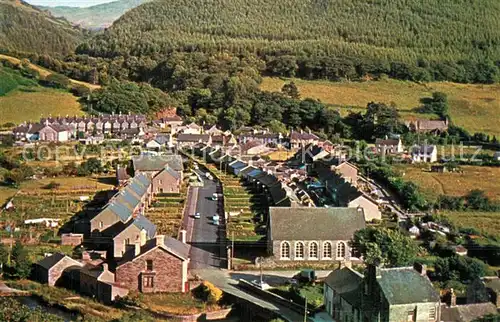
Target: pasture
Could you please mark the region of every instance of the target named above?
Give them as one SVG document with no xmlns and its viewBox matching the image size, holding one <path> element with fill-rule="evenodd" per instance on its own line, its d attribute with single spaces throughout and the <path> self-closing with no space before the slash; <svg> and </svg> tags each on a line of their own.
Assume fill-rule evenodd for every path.
<svg viewBox="0 0 500 322">
<path fill-rule="evenodd" d="M 430 172 L 430 165 L 409 165 L 405 166 L 396 166 L 404 180 L 415 182 L 421 189 L 425 196 L 434 201 L 440 195 L 463 196 L 473 189 L 477 189 L 484 190 L 487 196 L 493 200 L 500 201 L 500 190 L 498 184 L 500 181 L 500 167 L 472 166 L 460 166 L 461 172 L 450 172 L 444 173 Z"/>
<path fill-rule="evenodd" d="M 382 102 L 388 104 L 395 104 L 404 119 L 421 118 L 429 117 L 429 115 L 416 113 L 413 109 L 421 105 L 420 99 L 431 96 L 432 92 L 439 91 L 447 94 L 449 102 L 449 112 L 454 123 L 466 129 L 471 133 L 478 132 L 499 136 L 500 130 L 496 125 L 500 123 L 500 85 L 461 84 L 448 82 L 434 82 L 421 84 L 412 82 L 388 79 L 379 81 L 353 82 L 310 81 L 297 79 L 287 79 L 264 77 L 260 89 L 273 92 L 280 91 L 285 82 L 294 81 L 298 88 L 302 98 L 312 98 L 317 99 L 338 109 L 344 116 L 350 111 L 359 112 L 364 110 L 369 102 Z"/>
<path fill-rule="evenodd" d="M 490 212 L 468 211 L 446 211 L 444 212 L 440 213 L 451 221 L 456 227 L 463 228 L 473 228 L 479 231 L 480 233 L 494 236 L 498 236 L 500 231 L 500 212 Z"/>
</svg>

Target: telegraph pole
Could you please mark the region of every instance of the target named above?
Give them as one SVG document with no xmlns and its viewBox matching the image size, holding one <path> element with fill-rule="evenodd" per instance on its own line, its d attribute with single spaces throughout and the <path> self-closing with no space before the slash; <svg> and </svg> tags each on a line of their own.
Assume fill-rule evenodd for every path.
<svg viewBox="0 0 500 322">
<path fill-rule="evenodd" d="M 232 233 L 232 239 L 231 254 L 231 263 L 233 267 L 234 255 L 234 230 Z"/>
<path fill-rule="evenodd" d="M 304 322 L 307 322 L 307 297 L 305 297 L 305 301 L 304 316 Z"/>
</svg>

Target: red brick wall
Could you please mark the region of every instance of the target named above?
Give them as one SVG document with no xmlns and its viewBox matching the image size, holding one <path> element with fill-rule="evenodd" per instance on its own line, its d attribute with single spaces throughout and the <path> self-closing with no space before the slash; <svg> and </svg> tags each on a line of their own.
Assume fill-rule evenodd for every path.
<svg viewBox="0 0 500 322">
<path fill-rule="evenodd" d="M 146 260 L 153 260 L 153 272 L 156 273 L 154 277 L 154 287 L 143 291 L 146 292 L 182 292 L 182 260 L 181 260 L 162 249 L 157 248 L 132 261 L 117 267 L 115 275 L 117 283 L 131 290 L 140 290 L 140 283 L 141 273 L 147 273 L 146 268 Z"/>
<path fill-rule="evenodd" d="M 61 244 L 64 245 L 78 246 L 79 245 L 83 242 L 83 234 L 62 234 L 61 237 Z"/>
<path fill-rule="evenodd" d="M 158 193 L 162 192 L 159 190 L 163 189 L 163 193 L 177 193 L 179 192 L 180 180 L 177 179 L 171 176 L 168 172 L 164 171 L 162 171 L 157 175 L 153 178 L 152 183 L 153 189 L 153 193 Z M 160 183 L 161 180 L 161 185 Z"/>
</svg>

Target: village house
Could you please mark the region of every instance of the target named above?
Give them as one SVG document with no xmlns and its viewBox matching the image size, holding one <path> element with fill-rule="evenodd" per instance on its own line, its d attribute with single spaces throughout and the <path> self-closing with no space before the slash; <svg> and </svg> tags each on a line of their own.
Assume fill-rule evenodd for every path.
<svg viewBox="0 0 500 322">
<path fill-rule="evenodd" d="M 184 133 L 180 133 L 177 137 L 177 146 L 180 148 L 187 147 L 191 147 L 199 143 L 203 143 L 209 145 L 211 145 L 212 141 L 211 140 L 211 136 L 208 134 L 202 134 Z"/>
<path fill-rule="evenodd" d="M 159 292 L 188 292 L 188 283 L 189 245 L 175 239 L 161 235 L 157 235 L 156 238 L 149 240 L 142 247 L 136 244 L 135 248 L 126 253 L 122 261 L 117 264 L 116 271 L 116 282 L 120 285 L 129 289 L 139 291 L 144 293 Z"/>
<path fill-rule="evenodd" d="M 63 284 L 67 285 L 68 282 L 64 280 L 63 274 L 73 267 L 82 267 L 83 264 L 61 253 L 56 253 L 46 257 L 34 265 L 34 269 L 33 274 L 34 278 L 41 283 L 47 284 L 50 286 L 54 286 Z"/>
<path fill-rule="evenodd" d="M 374 220 L 382 220 L 382 214 L 380 210 L 378 202 L 368 195 L 360 191 L 355 192 L 355 193 L 348 196 L 348 199 L 344 200 L 342 204 L 346 205 L 347 207 L 356 208 L 360 207 L 364 210 L 365 218 L 366 222 L 371 222 Z"/>
<path fill-rule="evenodd" d="M 205 128 L 204 128 L 203 132 L 204 134 L 215 135 L 222 135 L 223 133 L 223 131 L 219 129 L 216 125 L 212 125 L 214 126 L 209 126 Z"/>
<path fill-rule="evenodd" d="M 268 237 L 268 251 L 276 261 L 315 261 L 346 262 L 358 260 L 353 256 L 349 243 L 355 232 L 366 227 L 364 214 L 362 209 L 352 208 L 310 208 L 270 207 L 269 212 Z"/>
<path fill-rule="evenodd" d="M 320 140 L 318 136 L 310 132 L 305 132 L 301 130 L 300 132 L 294 131 L 292 130 L 289 137 L 290 144 L 290 148 L 292 149 L 296 149 L 304 147 L 311 144 L 316 145 L 320 143 Z"/>
<path fill-rule="evenodd" d="M 430 133 L 439 134 L 444 132 L 448 130 L 449 124 L 448 119 L 444 120 L 431 120 L 419 119 L 405 122 L 405 125 L 413 132 Z"/>
<path fill-rule="evenodd" d="M 148 178 L 152 178 L 162 171 L 167 167 L 177 172 L 182 179 L 183 164 L 182 157 L 177 154 L 165 154 L 157 156 L 146 155 L 132 156 L 131 161 L 131 165 L 135 173 L 140 173 L 145 174 Z"/>
<path fill-rule="evenodd" d="M 255 140 L 250 140 L 240 146 L 241 155 L 257 155 L 269 151 L 269 148 L 264 144 L 259 141 Z"/>
<path fill-rule="evenodd" d="M 152 178 L 152 191 L 154 194 L 173 193 L 179 193 L 180 191 L 182 180 L 181 174 L 179 172 L 172 169 L 167 165 L 164 169 L 157 174 Z"/>
<path fill-rule="evenodd" d="M 198 135 L 202 134 L 203 130 L 203 128 L 195 123 L 191 123 L 184 126 L 180 126 L 175 128 L 175 132 L 173 132 L 174 130 L 172 127 L 172 134 L 176 133 L 179 134 L 193 134 Z"/>
<path fill-rule="evenodd" d="M 421 266 L 419 272 L 412 267 L 380 268 L 369 264 L 364 275 L 348 267 L 335 270 L 326 277 L 324 288 L 324 300 L 326 311 L 336 321 L 351 321 L 355 322 L 374 321 L 441 321 L 441 305 L 439 295 L 426 275 L 425 267 Z"/>
<path fill-rule="evenodd" d="M 117 296 L 123 297 L 127 295 L 129 291 L 127 288 L 115 285 L 115 274 L 108 269 L 108 263 L 103 263 L 97 267 L 89 266 L 91 265 L 85 267 L 80 270 L 80 285 L 79 289 L 80 293 L 90 296 L 103 303 L 110 304 L 114 301 Z"/>
<path fill-rule="evenodd" d="M 249 141 L 256 141 L 262 144 L 266 145 L 277 146 L 281 145 L 283 137 L 281 133 L 271 133 L 267 131 L 260 131 L 258 132 L 249 132 L 241 133 L 238 137 L 238 142 L 241 144 L 245 144 Z"/>
<path fill-rule="evenodd" d="M 400 138 L 394 139 L 387 139 L 389 138 L 381 139 L 377 138 L 375 142 L 376 149 L 379 154 L 394 154 L 401 153 L 404 151 L 402 142 Z"/>
<path fill-rule="evenodd" d="M 453 289 L 449 289 L 451 290 L 445 295 L 446 303 L 441 303 L 441 321 L 465 322 L 469 322 L 476 321 L 482 317 L 489 315 L 495 315 L 498 313 L 497 308 L 493 303 L 489 302 L 480 303 L 476 303 L 457 305 L 457 300 L 456 295 Z"/>
<path fill-rule="evenodd" d="M 411 155 L 413 163 L 418 163 L 422 162 L 429 163 L 437 162 L 437 149 L 436 145 L 421 145 L 419 146 L 414 146 L 411 151 Z"/>
</svg>

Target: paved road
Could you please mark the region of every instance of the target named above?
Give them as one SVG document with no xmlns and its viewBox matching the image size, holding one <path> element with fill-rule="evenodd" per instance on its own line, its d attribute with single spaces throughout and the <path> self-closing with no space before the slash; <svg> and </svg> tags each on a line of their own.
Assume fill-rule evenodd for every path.
<svg viewBox="0 0 500 322">
<path fill-rule="evenodd" d="M 275 312 L 288 321 L 296 322 L 303 321 L 303 315 L 296 312 L 278 303 L 272 303 L 266 300 L 264 300 L 254 294 L 242 289 L 238 287 L 238 281 L 229 272 L 217 269 L 204 269 L 194 272 L 203 279 L 209 281 L 222 290 L 233 295 L 251 302 L 262 307 Z M 307 321 L 311 321 L 308 317 Z"/>
<path fill-rule="evenodd" d="M 216 201 L 211 200 L 213 193 L 220 193 L 221 189 L 218 183 L 205 179 L 204 174 L 201 170 L 196 170 L 204 182 L 204 186 L 198 189 L 196 212 L 200 213 L 201 219 L 189 219 L 194 221 L 193 229 L 191 237 L 191 269 L 197 269 L 211 267 L 215 267 L 219 268 L 225 261 L 224 255 L 221 260 L 221 243 L 225 241 L 224 226 L 217 226 L 213 224 L 212 216 L 218 212 L 222 224 L 223 210 L 222 200 Z"/>
</svg>

